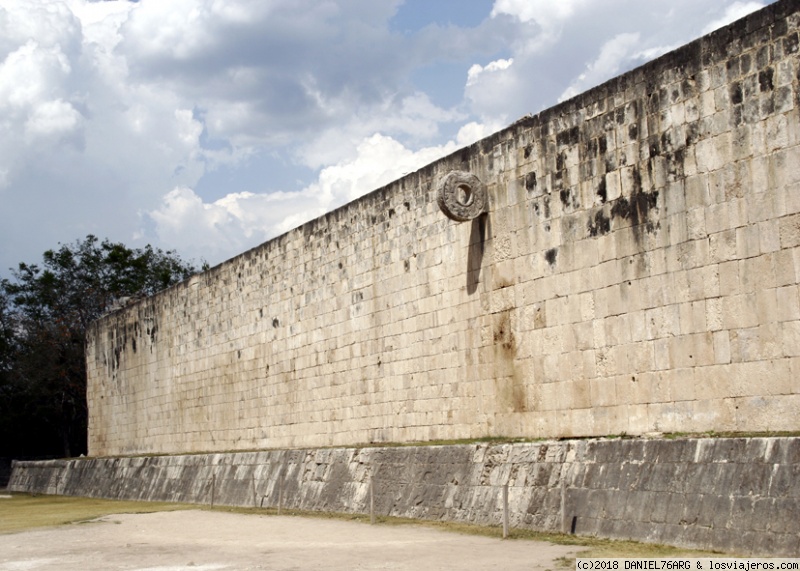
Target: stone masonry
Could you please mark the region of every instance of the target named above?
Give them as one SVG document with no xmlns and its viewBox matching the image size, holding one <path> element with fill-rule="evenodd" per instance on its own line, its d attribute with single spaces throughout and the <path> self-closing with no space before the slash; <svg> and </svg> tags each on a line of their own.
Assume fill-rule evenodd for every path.
<svg viewBox="0 0 800 571">
<path fill-rule="evenodd" d="M 539 438 L 710 431 L 795 431 L 800 429 L 800 177 L 799 1 L 784 0 L 537 115 L 523 118 L 506 129 L 151 298 L 141 300 L 96 322 L 88 334 L 89 451 L 94 456 L 330 446 L 501 436 Z M 487 187 L 487 212 L 466 223 L 448 219 L 437 206 L 437 187 L 452 170 L 473 174 Z"/>
<path fill-rule="evenodd" d="M 10 490 L 135 500 L 193 502 L 206 504 L 265 507 L 349 513 L 369 513 L 369 488 L 373 482 L 375 514 L 499 526 L 502 521 L 502 487 L 508 484 L 510 528 L 524 528 L 671 544 L 737 554 L 800 557 L 800 527 L 796 524 L 800 506 L 800 439 L 794 438 L 665 439 L 580 440 L 492 445 L 427 446 L 290 450 L 128 458 L 104 458 L 15 463 Z"/>
</svg>

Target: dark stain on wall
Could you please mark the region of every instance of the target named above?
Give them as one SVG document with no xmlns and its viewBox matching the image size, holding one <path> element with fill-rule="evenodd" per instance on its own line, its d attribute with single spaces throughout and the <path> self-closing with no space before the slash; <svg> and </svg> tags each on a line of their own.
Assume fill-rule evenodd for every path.
<svg viewBox="0 0 800 571">
<path fill-rule="evenodd" d="M 600 236 L 610 233 L 610 218 L 605 213 L 602 208 L 596 211 L 593 217 L 589 217 L 588 228 L 589 235 L 593 237 Z"/>
<path fill-rule="evenodd" d="M 648 213 L 652 210 L 657 208 L 658 191 L 654 191 L 650 193 L 641 192 L 633 194 L 629 200 L 624 197 L 617 199 L 614 203 L 611 209 L 612 218 L 616 217 L 631 221 L 631 227 L 636 231 L 644 230 L 650 233 L 654 232 L 658 225 L 648 218 Z"/>
<path fill-rule="evenodd" d="M 574 145 L 578 143 L 580 131 L 578 125 L 569 129 L 559 132 L 556 137 L 556 141 L 557 145 L 561 146 L 570 145 Z"/>
<path fill-rule="evenodd" d="M 512 327 L 512 310 L 506 310 L 493 315 L 494 369 L 495 369 L 494 380 L 500 409 L 509 412 L 525 412 L 527 408 L 526 403 L 527 399 L 524 379 L 517 367 L 515 362 L 517 350 L 516 339 Z"/>
<path fill-rule="evenodd" d="M 630 198 L 621 197 L 611 202 L 610 218 L 605 218 L 602 210 L 595 213 L 594 225 L 590 219 L 589 226 L 589 231 L 592 236 L 605 234 L 610 231 L 611 219 L 626 220 L 630 222 L 630 227 L 637 244 L 641 244 L 645 234 L 652 234 L 660 228 L 660 222 L 652 216 L 651 212 L 657 214 L 658 210 L 658 191 L 645 192 L 642 187 L 642 182 L 638 167 L 634 167 L 632 172 L 633 178 L 633 188 Z"/>
<path fill-rule="evenodd" d="M 512 357 L 516 350 L 516 342 L 511 325 L 510 310 L 498 313 L 493 334 L 493 339 L 495 346 L 500 348 L 510 356 Z"/>
<path fill-rule="evenodd" d="M 532 171 L 526 175 L 525 180 L 525 188 L 530 192 L 536 191 L 537 183 L 536 173 Z"/>
<path fill-rule="evenodd" d="M 565 188 L 559 191 L 559 195 L 561 202 L 565 209 L 571 208 L 578 208 L 579 206 L 578 201 L 575 195 L 572 191 L 572 188 Z"/>
<path fill-rule="evenodd" d="M 605 203 L 607 200 L 607 187 L 605 177 L 601 177 L 596 194 L 600 199 L 601 203 Z"/>
<path fill-rule="evenodd" d="M 773 78 L 774 74 L 774 70 L 771 68 L 767 68 L 767 69 L 760 71 L 758 76 L 759 86 L 761 92 L 772 91 L 774 88 Z"/>
</svg>

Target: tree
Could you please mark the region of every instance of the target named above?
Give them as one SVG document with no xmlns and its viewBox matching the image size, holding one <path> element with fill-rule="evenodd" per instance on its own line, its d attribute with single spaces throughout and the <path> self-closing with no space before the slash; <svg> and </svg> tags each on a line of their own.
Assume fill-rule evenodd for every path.
<svg viewBox="0 0 800 571">
<path fill-rule="evenodd" d="M 85 335 L 90 323 L 108 311 L 125 298 L 150 295 L 196 273 L 196 268 L 173 251 L 164 251 L 150 247 L 134 249 L 89 235 L 85 239 L 44 252 L 41 266 L 20 263 L 11 280 L 0 280 L 0 424 L 0 448 L 6 448 L 8 455 L 42 456 L 53 455 L 68 456 L 85 452 L 87 416 L 86 394 Z"/>
<path fill-rule="evenodd" d="M 15 344 L 13 332 L 12 318 L 9 300 L 4 288 L 0 287 L 0 438 L 4 441 L 8 441 L 9 427 L 10 420 L 13 414 L 13 410 L 11 382 L 11 376 L 10 372 L 13 366 L 15 351 Z"/>
</svg>

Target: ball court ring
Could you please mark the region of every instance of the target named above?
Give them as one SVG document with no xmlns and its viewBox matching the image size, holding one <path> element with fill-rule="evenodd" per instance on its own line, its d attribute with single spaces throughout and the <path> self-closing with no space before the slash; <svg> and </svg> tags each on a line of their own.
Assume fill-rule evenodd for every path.
<svg viewBox="0 0 800 571">
<path fill-rule="evenodd" d="M 437 201 L 440 208 L 447 217 L 455 221 L 461 222 L 471 220 L 485 212 L 487 203 L 487 193 L 485 184 L 474 174 L 462 171 L 451 171 L 441 181 L 438 188 Z"/>
</svg>

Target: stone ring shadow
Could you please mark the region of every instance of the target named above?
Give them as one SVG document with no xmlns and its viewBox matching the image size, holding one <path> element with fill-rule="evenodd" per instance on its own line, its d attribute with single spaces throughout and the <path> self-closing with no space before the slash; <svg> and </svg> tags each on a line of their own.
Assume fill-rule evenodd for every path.
<svg viewBox="0 0 800 571">
<path fill-rule="evenodd" d="M 480 275 L 487 236 L 490 232 L 489 218 L 487 213 L 483 213 L 472 220 L 467 265 L 467 292 L 470 296 L 476 292 L 480 281 Z"/>
</svg>

